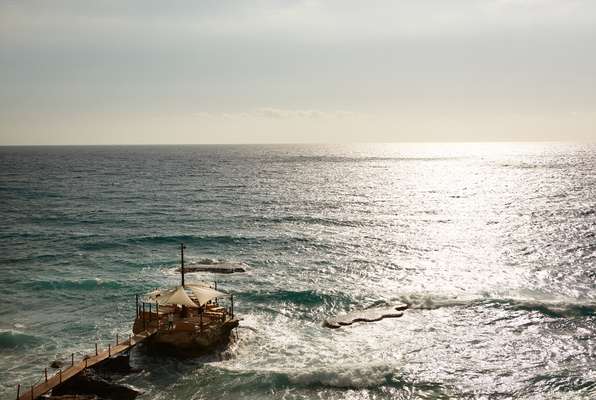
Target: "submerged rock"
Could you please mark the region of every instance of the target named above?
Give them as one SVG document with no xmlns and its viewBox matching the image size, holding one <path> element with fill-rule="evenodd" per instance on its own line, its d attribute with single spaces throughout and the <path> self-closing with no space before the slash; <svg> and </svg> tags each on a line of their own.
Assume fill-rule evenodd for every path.
<svg viewBox="0 0 596 400">
<path fill-rule="evenodd" d="M 323 322 L 323 326 L 334 329 L 340 328 L 342 326 L 350 325 L 356 322 L 374 322 L 379 321 L 385 318 L 395 318 L 403 316 L 403 310 L 407 309 L 408 305 L 401 303 L 389 307 L 375 308 L 351 311 L 352 312 L 327 319 Z"/>
</svg>

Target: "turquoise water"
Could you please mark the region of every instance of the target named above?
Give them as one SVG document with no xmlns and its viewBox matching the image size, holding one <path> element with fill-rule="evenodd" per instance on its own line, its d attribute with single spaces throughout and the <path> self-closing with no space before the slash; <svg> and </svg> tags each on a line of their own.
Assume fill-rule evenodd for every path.
<svg viewBox="0 0 596 400">
<path fill-rule="evenodd" d="M 192 274 L 192 280 L 217 280 L 219 287 L 235 293 L 236 311 L 242 318 L 237 341 L 222 355 L 183 361 L 153 357 L 138 349 L 132 352 L 131 363 L 144 371 L 121 379 L 145 392 L 140 399 L 299 399 L 467 398 L 586 399 L 596 398 L 596 145 L 506 144 L 440 144 L 293 146 L 21 147 L 0 147 L 0 283 L 3 303 L 0 309 L 0 398 L 12 399 L 18 382 L 26 386 L 40 378 L 44 368 L 53 360 L 91 352 L 96 341 L 103 345 L 130 332 L 134 311 L 134 294 L 177 283 L 178 244 L 185 242 L 189 260 L 212 259 L 245 262 L 251 267 L 246 275 Z M 321 320 L 336 313 L 400 301 L 412 304 L 402 318 L 332 330 L 321 327 Z"/>
</svg>

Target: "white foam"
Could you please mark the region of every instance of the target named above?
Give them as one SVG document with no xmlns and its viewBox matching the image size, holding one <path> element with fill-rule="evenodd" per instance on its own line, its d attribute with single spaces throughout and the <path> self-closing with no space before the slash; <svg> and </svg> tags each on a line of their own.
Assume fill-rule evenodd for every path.
<svg viewBox="0 0 596 400">
<path fill-rule="evenodd" d="M 387 365 L 381 364 L 373 365 L 342 365 L 341 369 L 337 367 L 333 368 L 323 368 L 304 371 L 305 370 L 294 370 L 286 371 L 289 380 L 292 384 L 305 385 L 311 385 L 318 384 L 326 386 L 344 388 L 366 388 L 380 385 L 386 382 L 387 378 L 395 373 L 395 369 Z"/>
</svg>

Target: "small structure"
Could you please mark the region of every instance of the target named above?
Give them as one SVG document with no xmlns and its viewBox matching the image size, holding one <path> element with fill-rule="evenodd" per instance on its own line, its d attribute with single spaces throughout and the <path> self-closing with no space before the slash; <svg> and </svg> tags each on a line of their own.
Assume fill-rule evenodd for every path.
<svg viewBox="0 0 596 400">
<path fill-rule="evenodd" d="M 204 282 L 191 284 L 185 284 L 184 250 L 185 246 L 181 243 L 181 285 L 168 289 L 157 289 L 147 294 L 140 304 L 137 296 L 136 318 L 133 327 L 133 333 L 144 331 L 148 329 L 157 329 L 156 333 L 147 341 L 147 345 L 151 348 L 161 349 L 177 355 L 190 356 L 211 352 L 218 346 L 228 344 L 232 330 L 239 325 L 239 321 L 234 314 L 233 295 L 217 290 L 216 284 L 210 285 Z M 219 303 L 227 298 L 227 307 Z"/>
<path fill-rule="evenodd" d="M 181 243 L 181 285 L 170 289 L 158 289 L 148 293 L 143 301 L 139 302 L 139 296 L 136 297 L 136 316 L 133 327 L 133 334 L 125 340 L 120 340 L 117 333 L 115 344 L 108 344 L 107 349 L 100 350 L 96 342 L 94 355 L 88 355 L 79 361 L 75 361 L 75 354 L 71 355 L 70 365 L 60 369 L 53 375 L 48 375 L 47 367 L 39 384 L 27 386 L 17 385 L 16 400 L 34 400 L 55 389 L 59 391 L 70 381 L 90 369 L 104 366 L 117 356 L 130 351 L 133 347 L 142 342 L 152 347 L 163 348 L 176 355 L 191 356 L 213 351 L 219 345 L 226 344 L 230 339 L 232 330 L 238 326 L 239 321 L 234 315 L 233 295 L 217 290 L 216 284 L 211 285 L 203 282 L 185 285 L 184 272 L 184 245 Z M 219 304 L 221 299 L 228 299 L 228 308 Z"/>
</svg>

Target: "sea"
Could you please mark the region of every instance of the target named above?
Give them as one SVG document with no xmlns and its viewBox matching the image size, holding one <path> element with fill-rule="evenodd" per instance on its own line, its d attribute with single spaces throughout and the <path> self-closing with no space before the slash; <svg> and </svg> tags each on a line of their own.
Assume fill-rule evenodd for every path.
<svg viewBox="0 0 596 400">
<path fill-rule="evenodd" d="M 232 274 L 187 273 L 187 281 L 216 281 L 219 289 L 233 293 L 235 312 L 242 319 L 229 348 L 200 358 L 183 359 L 152 354 L 141 346 L 131 351 L 131 364 L 138 371 L 114 380 L 142 391 L 141 399 L 596 399 L 596 145 L 564 143 L 405 143 L 401 144 L 0 147 L 0 399 L 15 399 L 17 383 L 25 390 L 43 378 L 43 370 L 55 360 L 78 358 L 130 334 L 135 313 L 135 295 L 179 283 L 180 243 L 185 243 L 187 262 L 246 262 L 248 272 Z M 410 305 L 402 317 L 330 329 L 322 325 L 324 319 L 352 311 L 399 304 Z"/>
</svg>

